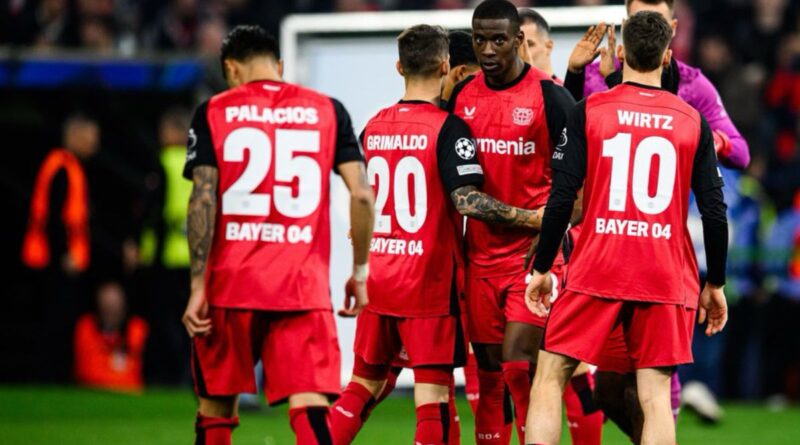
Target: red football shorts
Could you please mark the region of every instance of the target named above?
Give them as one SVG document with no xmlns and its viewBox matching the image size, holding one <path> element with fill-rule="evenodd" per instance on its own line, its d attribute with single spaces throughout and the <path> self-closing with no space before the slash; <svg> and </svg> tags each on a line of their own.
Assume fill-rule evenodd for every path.
<svg viewBox="0 0 800 445">
<path fill-rule="evenodd" d="M 561 354 L 596 365 L 603 370 L 625 373 L 637 369 L 674 366 L 692 362 L 691 344 L 695 311 L 680 305 L 649 303 L 602 298 L 565 290 L 551 309 L 545 331 L 544 346 L 545 351 Z"/>
<path fill-rule="evenodd" d="M 539 317 L 531 312 L 527 307 L 524 300 L 525 291 L 527 286 L 526 279 L 529 273 L 521 268 L 520 272 L 515 274 L 492 277 L 477 277 L 467 272 L 466 296 L 468 319 L 468 333 L 470 341 L 474 343 L 493 344 L 499 344 L 503 342 L 505 327 L 507 322 L 518 322 L 541 327 L 545 327 L 546 319 Z"/>
<path fill-rule="evenodd" d="M 334 396 L 339 394 L 340 386 L 341 359 L 333 316 L 331 310 L 319 310 L 292 312 L 272 312 L 210 307 L 208 315 L 212 322 L 212 331 L 208 336 L 193 338 L 192 370 L 197 394 L 201 396 L 223 396 L 257 392 L 254 367 L 258 360 L 262 360 L 264 371 L 266 400 L 273 405 L 286 401 L 290 395 L 303 392 L 315 392 Z"/>
<path fill-rule="evenodd" d="M 405 367 L 413 368 L 418 366 L 445 365 L 456 367 L 463 366 L 466 360 L 466 341 L 459 315 L 452 315 L 439 317 L 405 318 L 384 315 L 365 309 L 358 315 L 354 347 L 354 352 L 368 364 L 377 365 L 395 365 L 401 363 Z"/>
</svg>

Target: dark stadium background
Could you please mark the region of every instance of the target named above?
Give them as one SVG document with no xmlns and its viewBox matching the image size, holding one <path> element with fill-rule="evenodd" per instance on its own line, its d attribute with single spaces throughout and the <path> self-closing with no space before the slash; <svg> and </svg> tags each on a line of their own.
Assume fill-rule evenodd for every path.
<svg viewBox="0 0 800 445">
<path fill-rule="evenodd" d="M 464 0 L 302 0 L 296 1 L 212 0 L 135 1 L 131 0 L 0 0 L 0 132 L 1 142 L 0 185 L 3 207 L 0 217 L 0 258 L 2 307 L 0 314 L 0 385 L 70 384 L 69 375 L 49 372 L 49 368 L 60 366 L 42 334 L 54 315 L 47 296 L 48 274 L 23 267 L 20 256 L 36 171 L 50 149 L 60 145 L 62 124 L 69 115 L 79 111 L 97 120 L 102 132 L 100 152 L 91 165 L 93 255 L 91 268 L 80 282 L 81 293 L 71 311 L 91 311 L 95 284 L 111 278 L 124 284 L 131 312 L 147 318 L 157 303 L 141 283 L 146 273 L 123 266 L 123 242 L 139 237 L 150 200 L 152 174 L 158 167 L 158 122 L 163 111 L 176 106 L 190 109 L 222 86 L 214 53 L 225 30 L 239 23 L 258 23 L 279 35 L 281 18 L 291 13 L 469 8 L 475 3 Z M 773 408 L 800 401 L 800 291 L 780 290 L 777 283 L 787 282 L 800 289 L 800 81 L 800 0 L 686 0 L 678 2 L 679 33 L 674 48 L 681 59 L 701 68 L 718 89 L 730 115 L 750 144 L 752 160 L 743 180 L 756 189 L 757 221 L 752 244 L 731 254 L 748 257 L 744 267 L 735 270 L 734 279 L 745 279 L 758 284 L 750 293 L 731 297 L 732 316 L 728 331 L 714 361 L 703 375 L 712 375 L 711 385 L 722 398 L 768 401 Z M 519 6 L 562 6 L 624 3 L 598 0 L 550 1 L 520 0 Z M 160 362 L 145 357 L 145 383 L 186 385 L 186 379 L 167 381 L 158 379 Z M 777 230 L 787 231 L 785 250 L 768 248 L 765 241 Z M 48 30 L 41 22 L 41 8 L 49 8 L 64 25 Z M 161 341 L 152 337 L 148 344 Z"/>
</svg>

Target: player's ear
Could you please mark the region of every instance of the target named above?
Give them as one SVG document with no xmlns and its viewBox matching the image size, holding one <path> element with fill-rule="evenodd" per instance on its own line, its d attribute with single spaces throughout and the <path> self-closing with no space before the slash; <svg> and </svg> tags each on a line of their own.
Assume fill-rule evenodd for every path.
<svg viewBox="0 0 800 445">
<path fill-rule="evenodd" d="M 277 69 L 279 77 L 283 78 L 284 68 L 284 63 L 282 59 L 279 59 L 277 63 Z"/>
<path fill-rule="evenodd" d="M 550 55 L 552 52 L 554 45 L 554 43 L 552 39 L 547 39 L 545 46 L 547 50 L 547 54 Z"/>
<path fill-rule="evenodd" d="M 618 45 L 616 49 L 617 60 L 624 61 L 625 57 L 625 51 L 623 46 L 622 45 Z"/>
<path fill-rule="evenodd" d="M 229 59 L 225 59 L 223 62 L 225 79 L 230 87 L 238 86 L 239 69 L 235 62 Z"/>
<path fill-rule="evenodd" d="M 396 69 L 399 75 L 403 77 L 405 77 L 404 71 L 400 61 L 398 60 L 396 63 Z"/>
<path fill-rule="evenodd" d="M 514 41 L 514 45 L 513 47 L 515 51 L 516 52 L 519 48 L 521 45 L 525 44 L 525 37 L 524 32 L 520 29 L 515 37 Z"/>
<path fill-rule="evenodd" d="M 440 68 L 440 72 L 441 76 L 447 76 L 449 73 L 451 68 L 450 66 L 449 57 L 445 58 L 441 64 Z"/>
<path fill-rule="evenodd" d="M 672 50 L 668 48 L 665 52 L 663 57 L 662 64 L 664 67 L 668 67 L 670 65 L 672 56 Z"/>
<path fill-rule="evenodd" d="M 678 24 L 678 20 L 677 18 L 673 18 L 670 22 L 673 32 L 672 37 L 674 38 L 676 34 Z"/>
</svg>

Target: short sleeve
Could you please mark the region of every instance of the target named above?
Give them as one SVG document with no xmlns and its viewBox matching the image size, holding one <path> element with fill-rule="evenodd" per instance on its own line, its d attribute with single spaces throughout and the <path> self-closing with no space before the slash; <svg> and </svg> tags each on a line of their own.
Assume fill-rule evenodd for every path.
<svg viewBox="0 0 800 445">
<path fill-rule="evenodd" d="M 566 125 L 560 133 L 559 140 L 553 152 L 553 156 L 551 162 L 551 168 L 557 170 L 567 173 L 582 179 L 586 177 L 587 159 L 587 146 L 585 130 L 586 115 L 585 110 L 585 100 L 582 100 L 568 113 Z"/>
<path fill-rule="evenodd" d="M 477 159 L 476 146 L 469 128 L 467 124 L 457 116 L 450 114 L 446 119 L 440 130 L 437 142 L 437 154 L 439 173 L 444 186 L 448 194 L 458 188 L 469 185 L 480 186 L 483 182 L 483 170 Z"/>
<path fill-rule="evenodd" d="M 698 145 L 693 164 L 692 177 L 692 189 L 695 193 L 699 193 L 713 189 L 723 187 L 724 183 L 720 172 L 717 166 L 717 160 L 712 132 L 708 123 L 701 115 L 701 130 Z"/>
<path fill-rule="evenodd" d="M 207 115 L 208 101 L 205 101 L 198 106 L 193 117 L 188 136 L 186 161 L 183 172 L 184 177 L 191 180 L 193 176 L 193 169 L 198 166 L 218 166 L 213 144 L 210 127 L 208 123 Z"/>
<path fill-rule="evenodd" d="M 334 169 L 338 172 L 337 166 L 343 163 L 354 161 L 359 161 L 364 162 L 364 157 L 359 146 L 358 140 L 355 135 L 351 118 L 349 114 L 342 103 L 335 99 L 331 98 L 333 105 L 337 122 L 336 149 L 334 160 Z"/>
</svg>

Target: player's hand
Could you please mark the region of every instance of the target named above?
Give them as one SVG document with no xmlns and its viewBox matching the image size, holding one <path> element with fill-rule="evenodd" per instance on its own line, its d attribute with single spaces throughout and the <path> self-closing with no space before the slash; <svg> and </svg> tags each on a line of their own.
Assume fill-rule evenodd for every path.
<svg viewBox="0 0 800 445">
<path fill-rule="evenodd" d="M 344 308 L 338 311 L 338 316 L 349 318 L 356 317 L 369 302 L 366 287 L 366 281 L 356 281 L 355 278 L 351 277 L 346 284 L 345 291 Z"/>
<path fill-rule="evenodd" d="M 210 333 L 212 328 L 211 321 L 207 316 L 208 312 L 208 304 L 205 295 L 205 290 L 201 288 L 200 290 L 192 291 L 190 298 L 183 316 L 182 321 L 190 337 L 200 336 L 204 336 Z"/>
<path fill-rule="evenodd" d="M 728 310 L 726 300 L 722 286 L 715 286 L 707 283 L 701 293 L 698 311 L 698 324 L 708 321 L 705 332 L 707 336 L 715 335 L 723 330 L 728 320 Z"/>
<path fill-rule="evenodd" d="M 615 28 L 612 23 L 607 30 L 607 43 L 606 47 L 600 49 L 600 59 L 599 70 L 604 79 L 605 78 L 617 70 L 616 65 L 616 43 Z"/>
<path fill-rule="evenodd" d="M 597 57 L 600 53 L 599 46 L 607 30 L 607 25 L 602 21 L 599 25 L 589 27 L 587 31 L 573 49 L 568 62 L 568 71 L 575 73 L 579 73 Z"/>
<path fill-rule="evenodd" d="M 523 270 L 530 270 L 531 264 L 533 259 L 535 255 L 536 249 L 537 249 L 540 236 L 541 235 L 537 233 L 532 240 L 528 251 L 523 258 L 524 262 L 523 263 Z"/>
<path fill-rule="evenodd" d="M 529 310 L 540 317 L 547 317 L 551 304 L 551 298 L 553 284 L 550 272 L 542 273 L 535 270 L 527 286 L 525 294 L 525 302 Z"/>
<path fill-rule="evenodd" d="M 527 41 L 523 41 L 523 42 L 518 48 L 518 55 L 523 61 L 532 66 L 534 66 L 532 53 L 530 53 Z"/>
</svg>

